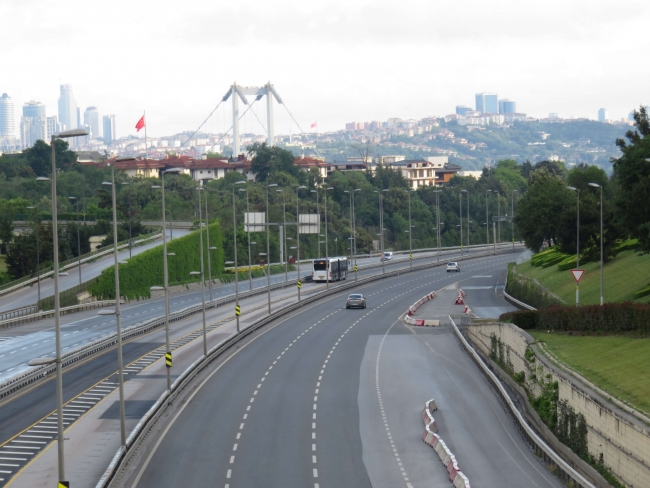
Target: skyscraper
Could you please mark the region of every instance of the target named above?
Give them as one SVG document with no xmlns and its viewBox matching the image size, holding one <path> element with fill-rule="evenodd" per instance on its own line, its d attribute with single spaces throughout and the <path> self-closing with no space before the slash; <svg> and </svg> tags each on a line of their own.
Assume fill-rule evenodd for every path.
<svg viewBox="0 0 650 488">
<path fill-rule="evenodd" d="M 498 95 L 495 93 L 478 93 L 475 95 L 476 105 L 476 110 L 482 113 L 498 114 Z"/>
<path fill-rule="evenodd" d="M 113 141 L 117 139 L 116 132 L 116 115 L 104 115 L 103 118 L 103 139 L 106 144 L 108 144 Z"/>
<path fill-rule="evenodd" d="M 92 106 L 87 108 L 84 113 L 84 125 L 89 126 L 91 132 L 90 137 L 93 139 L 100 139 L 102 134 L 100 124 L 99 114 L 96 107 Z"/>
<path fill-rule="evenodd" d="M 512 100 L 506 99 L 503 99 L 499 100 L 499 114 L 511 114 L 516 113 L 516 102 Z"/>
<path fill-rule="evenodd" d="M 473 111 L 473 109 L 471 107 L 462 105 L 458 105 L 457 107 L 456 105 L 456 114 L 459 115 L 463 116 L 467 114 L 468 111 Z"/>
<path fill-rule="evenodd" d="M 24 104 L 23 109 L 23 114 L 21 118 L 20 129 L 21 140 L 23 148 L 28 148 L 33 146 L 38 139 L 47 141 L 47 125 L 46 108 L 42 103 L 32 100 Z"/>
<path fill-rule="evenodd" d="M 57 116 L 50 116 L 52 117 L 47 117 L 47 141 L 50 141 L 53 134 L 57 134 L 61 132 L 60 125 L 57 120 Z"/>
<path fill-rule="evenodd" d="M 15 132 L 15 120 L 13 100 L 4 92 L 0 99 L 0 137 L 5 136 L 14 136 Z"/>
<path fill-rule="evenodd" d="M 598 111 L 598 122 L 602 123 L 606 122 L 609 118 L 607 110 L 604 108 L 600 108 Z"/>
<path fill-rule="evenodd" d="M 59 121 L 63 130 L 70 130 L 78 127 L 78 117 L 77 104 L 74 98 L 71 85 L 60 85 L 60 97 L 58 101 L 58 107 Z"/>
</svg>

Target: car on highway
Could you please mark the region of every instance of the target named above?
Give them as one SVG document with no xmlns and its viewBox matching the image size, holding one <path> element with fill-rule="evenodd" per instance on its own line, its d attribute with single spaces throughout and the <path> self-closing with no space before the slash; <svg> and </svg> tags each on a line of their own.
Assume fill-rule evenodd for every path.
<svg viewBox="0 0 650 488">
<path fill-rule="evenodd" d="M 361 308 L 366 309 L 366 298 L 361 294 L 350 294 L 346 301 L 346 309 L 355 308 Z"/>
<path fill-rule="evenodd" d="M 460 272 L 460 265 L 456 262 L 449 262 L 447 265 L 447 269 L 446 267 L 447 272 L 456 271 L 456 272 Z"/>
<path fill-rule="evenodd" d="M 384 252 L 381 258 L 381 261 L 387 260 L 391 260 L 393 256 L 393 253 L 391 252 L 386 252 L 388 251 Z"/>
</svg>

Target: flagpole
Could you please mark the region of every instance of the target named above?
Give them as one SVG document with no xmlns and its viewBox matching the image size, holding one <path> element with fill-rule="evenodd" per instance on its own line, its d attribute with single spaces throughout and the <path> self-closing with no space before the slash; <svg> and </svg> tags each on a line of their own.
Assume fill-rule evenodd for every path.
<svg viewBox="0 0 650 488">
<path fill-rule="evenodd" d="M 145 160 L 148 160 L 148 153 L 147 134 L 147 130 L 146 115 L 146 111 L 147 110 L 143 111 L 144 122 L 145 136 Z"/>
</svg>

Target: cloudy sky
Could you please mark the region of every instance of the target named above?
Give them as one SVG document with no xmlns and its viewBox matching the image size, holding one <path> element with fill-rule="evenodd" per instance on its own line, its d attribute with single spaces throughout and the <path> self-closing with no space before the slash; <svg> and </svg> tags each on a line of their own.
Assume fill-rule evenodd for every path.
<svg viewBox="0 0 650 488">
<path fill-rule="evenodd" d="M 291 0 L 185 1 L 158 0 L 0 0 L 2 63 L 0 90 L 13 97 L 18 122 L 23 102 L 33 99 L 46 103 L 48 115 L 56 115 L 60 83 L 72 84 L 79 107 L 97 106 L 101 114 L 117 114 L 119 136 L 135 133 L 134 124 L 146 109 L 149 135 L 158 136 L 194 129 L 206 118 L 234 81 L 241 85 L 262 85 L 270 79 L 303 129 L 316 120 L 320 131 L 342 129 L 346 122 L 452 114 L 457 104 L 473 105 L 475 92 L 490 91 L 517 101 L 517 110 L 534 116 L 547 116 L 549 112 L 595 118 L 599 108 L 607 107 L 610 117 L 620 119 L 640 104 L 650 104 L 650 68 L 647 62 L 650 49 L 650 3 L 646 0 L 553 0 L 537 1 L 505 0 L 345 0 L 297 1 Z M 206 128 L 214 132 L 227 130 L 230 107 L 219 109 Z M 283 108 L 276 106 L 276 133 L 298 132 Z M 261 126 L 249 113 L 242 122 L 242 130 L 261 132 Z M 255 108 L 263 121 L 264 107 Z"/>
</svg>

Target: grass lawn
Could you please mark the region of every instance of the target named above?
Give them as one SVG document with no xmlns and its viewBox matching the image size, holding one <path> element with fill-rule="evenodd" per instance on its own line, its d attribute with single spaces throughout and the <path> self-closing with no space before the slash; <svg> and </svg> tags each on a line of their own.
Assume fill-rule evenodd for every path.
<svg viewBox="0 0 650 488">
<path fill-rule="evenodd" d="M 604 297 L 606 302 L 619 302 L 631 300 L 633 293 L 650 284 L 650 254 L 639 255 L 635 250 L 620 252 L 615 259 L 604 265 Z M 537 279 L 541 284 L 557 295 L 568 304 L 575 304 L 575 282 L 570 271 L 558 271 L 556 265 L 547 268 L 535 267 L 529 262 L 517 266 L 517 271 L 526 276 Z M 592 262 L 581 266 L 585 271 L 580 283 L 580 303 L 585 305 L 590 304 L 598 304 L 600 300 L 600 262 Z M 650 303 L 650 295 L 636 301 L 642 303 Z"/>
<path fill-rule="evenodd" d="M 628 402 L 644 412 L 650 412 L 650 342 L 650 338 L 636 338 L 621 336 L 580 336 L 550 333 L 533 330 L 527 330 L 538 342 L 545 342 L 546 346 L 556 357 L 597 386 L 620 400 Z"/>
</svg>

